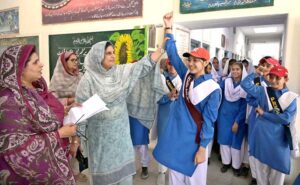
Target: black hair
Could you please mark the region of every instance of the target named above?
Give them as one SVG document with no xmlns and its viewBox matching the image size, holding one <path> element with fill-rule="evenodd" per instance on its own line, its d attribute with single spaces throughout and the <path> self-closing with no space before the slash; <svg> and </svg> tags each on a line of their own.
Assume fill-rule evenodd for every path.
<svg viewBox="0 0 300 185">
<path fill-rule="evenodd" d="M 209 74 L 207 70 L 209 65 L 210 66 L 211 66 L 212 69 L 212 64 L 209 62 L 207 66 L 205 68 L 205 73 L 208 74 Z"/>
<path fill-rule="evenodd" d="M 234 65 L 238 65 L 241 69 L 243 72 L 243 68 L 244 66 L 242 62 L 235 62 L 231 64 Z"/>
<path fill-rule="evenodd" d="M 249 64 L 249 61 L 245 59 L 240 62 L 244 63 Z"/>
<path fill-rule="evenodd" d="M 26 68 L 28 63 L 31 59 L 33 53 L 37 53 L 36 52 L 34 48 L 29 55 L 28 59 L 25 61 L 24 69 L 25 68 Z"/>
<path fill-rule="evenodd" d="M 262 58 L 266 59 L 273 58 L 270 56 L 265 56 Z"/>
<path fill-rule="evenodd" d="M 105 47 L 105 51 L 109 46 L 113 46 L 113 44 L 111 42 L 107 41 Z"/>
<path fill-rule="evenodd" d="M 237 62 L 237 60 L 235 59 L 230 59 L 229 62 L 229 66 L 233 65 L 232 64 Z"/>
</svg>

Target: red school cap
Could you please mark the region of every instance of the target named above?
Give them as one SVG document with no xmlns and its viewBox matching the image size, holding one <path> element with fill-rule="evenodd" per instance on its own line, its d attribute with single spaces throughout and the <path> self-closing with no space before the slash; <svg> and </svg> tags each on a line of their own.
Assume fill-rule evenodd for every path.
<svg viewBox="0 0 300 185">
<path fill-rule="evenodd" d="M 196 48 L 190 52 L 187 52 L 183 54 L 183 57 L 187 57 L 192 56 L 197 58 L 204 59 L 206 61 L 208 61 L 210 59 L 210 55 L 208 51 L 204 48 Z"/>
<path fill-rule="evenodd" d="M 259 64 L 263 64 L 261 63 L 266 62 L 274 66 L 279 66 L 280 65 L 279 61 L 271 57 L 269 58 L 262 58 L 259 62 Z"/>
<path fill-rule="evenodd" d="M 288 70 L 284 67 L 279 65 L 279 66 L 272 67 L 269 73 L 270 74 L 276 75 L 276 76 L 280 77 L 284 77 L 288 76 Z"/>
</svg>

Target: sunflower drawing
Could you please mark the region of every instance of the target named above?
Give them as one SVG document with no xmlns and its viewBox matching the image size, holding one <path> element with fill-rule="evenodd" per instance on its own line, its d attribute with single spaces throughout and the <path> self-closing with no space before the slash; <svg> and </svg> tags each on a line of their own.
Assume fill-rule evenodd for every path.
<svg viewBox="0 0 300 185">
<path fill-rule="evenodd" d="M 115 60 L 116 64 L 122 64 L 131 63 L 133 60 L 132 52 L 133 48 L 133 41 L 130 35 L 128 34 L 121 34 L 118 38 L 115 43 Z"/>
</svg>

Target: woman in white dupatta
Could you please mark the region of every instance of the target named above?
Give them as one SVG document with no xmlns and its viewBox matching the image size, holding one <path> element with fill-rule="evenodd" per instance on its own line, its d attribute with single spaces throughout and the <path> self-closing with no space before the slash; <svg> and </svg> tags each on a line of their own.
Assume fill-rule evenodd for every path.
<svg viewBox="0 0 300 185">
<path fill-rule="evenodd" d="M 109 110 L 98 113 L 79 126 L 80 131 L 86 134 L 88 141 L 88 147 L 89 167 L 91 175 L 91 184 L 100 185 L 116 184 L 121 185 L 132 185 L 132 177 L 135 173 L 135 159 L 133 147 L 130 135 L 129 120 L 129 115 L 139 119 L 139 121 L 144 122 L 141 118 L 146 118 L 151 114 L 156 107 L 156 100 L 152 100 L 153 104 L 149 103 L 149 99 L 155 99 L 154 87 L 162 85 L 159 67 L 154 69 L 155 64 L 161 55 L 160 49 L 151 54 L 146 56 L 138 62 L 121 65 L 115 65 L 115 57 L 113 45 L 109 42 L 104 41 L 94 44 L 86 56 L 84 65 L 86 70 L 78 86 L 76 93 L 76 99 L 79 102 L 84 102 L 93 95 L 96 94 L 106 103 Z M 142 88 L 136 95 L 134 91 L 137 85 Z M 153 71 L 157 72 L 157 76 L 146 76 Z M 147 84 L 150 86 L 149 90 L 145 89 Z M 140 79 L 143 77 L 148 77 L 144 80 Z M 140 100 L 136 101 L 137 97 Z"/>
</svg>

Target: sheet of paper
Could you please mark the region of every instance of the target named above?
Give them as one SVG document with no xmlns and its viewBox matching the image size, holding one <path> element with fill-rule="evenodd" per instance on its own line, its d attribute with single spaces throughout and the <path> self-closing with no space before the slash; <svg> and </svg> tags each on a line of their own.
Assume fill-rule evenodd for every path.
<svg viewBox="0 0 300 185">
<path fill-rule="evenodd" d="M 70 109 L 67 116 L 65 116 L 64 120 L 64 124 L 80 123 L 80 122 L 84 121 L 89 118 L 100 112 L 107 110 L 109 110 L 106 106 L 105 102 L 96 94 L 94 95 L 83 103 L 81 107 L 74 107 Z"/>
</svg>

